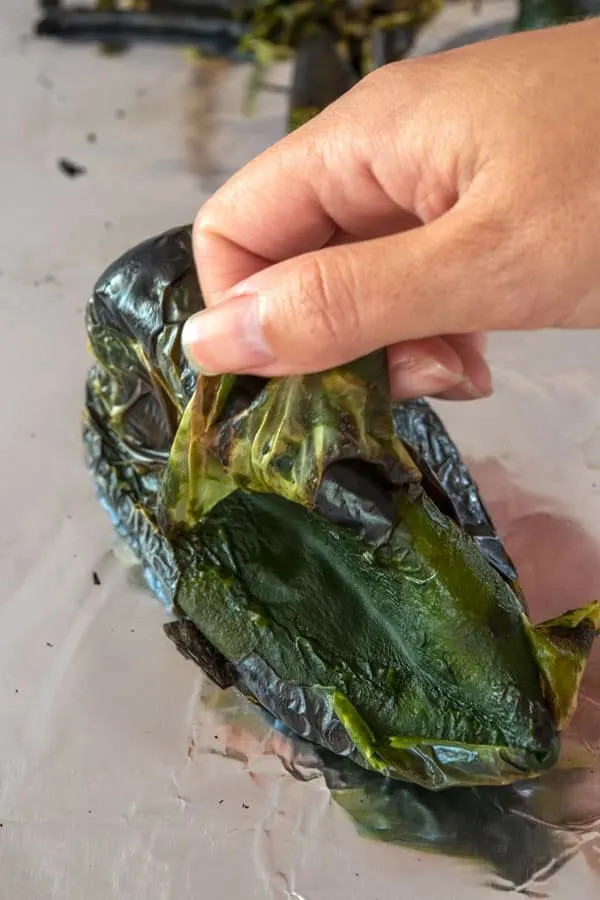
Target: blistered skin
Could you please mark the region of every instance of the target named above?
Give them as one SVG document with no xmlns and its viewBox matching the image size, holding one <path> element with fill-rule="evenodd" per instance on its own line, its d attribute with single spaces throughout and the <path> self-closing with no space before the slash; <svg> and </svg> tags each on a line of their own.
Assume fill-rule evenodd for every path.
<svg viewBox="0 0 600 900">
<path fill-rule="evenodd" d="M 203 304 L 193 265 L 189 226 L 146 242 L 114 263 L 100 279 L 88 306 L 87 329 L 97 363 L 89 375 L 84 435 L 100 498 L 139 558 L 152 588 L 180 617 L 166 631 L 183 653 L 200 665 L 221 688 L 235 685 L 296 733 L 371 770 L 435 789 L 468 784 L 501 784 L 538 774 L 556 762 L 560 731 L 574 709 L 581 674 L 600 619 L 599 606 L 592 605 L 535 628 L 529 621 L 514 571 L 461 457 L 430 407 L 422 400 L 391 408 L 384 352 L 329 372 L 271 380 L 226 375 L 196 380 L 185 360 L 180 341 L 183 321 Z"/>
</svg>

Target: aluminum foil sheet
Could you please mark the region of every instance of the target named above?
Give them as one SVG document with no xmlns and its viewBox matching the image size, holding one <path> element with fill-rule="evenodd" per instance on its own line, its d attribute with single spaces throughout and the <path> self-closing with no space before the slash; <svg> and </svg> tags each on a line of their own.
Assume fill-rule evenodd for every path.
<svg viewBox="0 0 600 900">
<path fill-rule="evenodd" d="M 0 576 L 0 897 L 177 900 L 484 900 L 504 895 L 591 900 L 600 892 L 600 649 L 595 647 L 559 767 L 538 781 L 498 790 L 458 790 L 434 794 L 378 778 L 287 734 L 233 691 L 220 691 L 174 651 L 161 629 L 167 615 L 114 539 L 110 522 L 99 508 L 81 457 L 79 417 L 88 358 L 83 339 L 83 307 L 97 274 L 128 245 L 192 217 L 201 200 L 234 169 L 283 133 L 286 98 L 276 93 L 262 95 L 252 121 L 239 115 L 248 72 L 225 66 L 192 71 L 185 56 L 169 48 L 144 48 L 110 60 L 87 48 L 58 48 L 28 39 L 33 11 L 18 0 L 5 0 L 0 11 L 0 71 L 4 85 L 0 137 L 2 194 L 6 213 L 0 249 L 2 402 Z M 479 486 L 485 504 L 517 568 L 535 621 L 600 596 L 600 337 L 597 332 L 494 335 L 489 348 L 496 384 L 495 396 L 475 404 L 433 404 Z M 452 6 L 423 40 L 439 46 L 461 30 L 508 21 L 513 9 L 502 3 L 487 3 L 476 21 L 470 4 Z M 64 156 L 84 167 L 86 174 L 69 179 L 56 164 Z"/>
</svg>

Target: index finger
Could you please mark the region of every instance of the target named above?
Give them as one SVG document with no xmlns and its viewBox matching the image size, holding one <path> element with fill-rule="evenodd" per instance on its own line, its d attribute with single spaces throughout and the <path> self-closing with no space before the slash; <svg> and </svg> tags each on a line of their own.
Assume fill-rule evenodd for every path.
<svg viewBox="0 0 600 900">
<path fill-rule="evenodd" d="M 398 155 L 389 136 L 383 137 L 381 127 L 375 127 L 378 114 L 368 102 L 367 85 L 362 82 L 308 124 L 287 136 L 246 165 L 209 199 L 199 212 L 194 225 L 194 255 L 207 305 L 222 299 L 236 285 L 267 266 L 335 243 L 378 237 L 416 224 L 408 199 L 410 192 L 410 172 L 398 173 Z"/>
</svg>

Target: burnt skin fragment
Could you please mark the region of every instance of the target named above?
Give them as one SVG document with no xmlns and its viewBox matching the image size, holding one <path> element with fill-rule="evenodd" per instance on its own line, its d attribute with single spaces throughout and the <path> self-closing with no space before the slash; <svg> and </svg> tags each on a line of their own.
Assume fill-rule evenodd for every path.
<svg viewBox="0 0 600 900">
<path fill-rule="evenodd" d="M 175 645 L 182 656 L 196 663 L 213 682 L 221 689 L 225 689 L 234 685 L 238 679 L 235 668 L 206 640 L 202 634 L 191 621 L 183 619 L 164 624 L 163 628 L 167 636 Z"/>
</svg>

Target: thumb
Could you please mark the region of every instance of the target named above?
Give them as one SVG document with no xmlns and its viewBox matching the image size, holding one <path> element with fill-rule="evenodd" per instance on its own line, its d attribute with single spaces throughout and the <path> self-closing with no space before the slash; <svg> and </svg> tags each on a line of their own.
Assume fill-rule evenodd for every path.
<svg viewBox="0 0 600 900">
<path fill-rule="evenodd" d="M 191 364 L 205 372 L 244 372 L 267 376 L 313 372 L 339 365 L 391 344 L 440 335 L 466 333 L 509 327 L 521 327 L 527 319 L 527 305 L 521 293 L 520 258 L 514 231 L 488 221 L 459 202 L 452 210 L 433 222 L 406 232 L 357 243 L 331 246 L 266 267 L 232 289 L 225 299 L 188 319 L 182 337 Z"/>
</svg>

